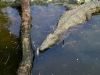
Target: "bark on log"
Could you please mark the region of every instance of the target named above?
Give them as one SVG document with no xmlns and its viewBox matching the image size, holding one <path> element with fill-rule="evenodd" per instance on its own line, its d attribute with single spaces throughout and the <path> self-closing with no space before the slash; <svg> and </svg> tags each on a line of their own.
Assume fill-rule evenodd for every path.
<svg viewBox="0 0 100 75">
<path fill-rule="evenodd" d="M 29 0 L 22 0 L 22 6 L 21 4 L 22 10 L 22 19 L 21 32 L 21 36 L 22 50 L 22 61 L 19 67 L 18 71 L 18 75 L 31 75 L 32 66 L 33 58 L 33 54 L 31 44 L 30 31 L 31 27 L 31 23 L 30 8 L 30 4 Z"/>
</svg>

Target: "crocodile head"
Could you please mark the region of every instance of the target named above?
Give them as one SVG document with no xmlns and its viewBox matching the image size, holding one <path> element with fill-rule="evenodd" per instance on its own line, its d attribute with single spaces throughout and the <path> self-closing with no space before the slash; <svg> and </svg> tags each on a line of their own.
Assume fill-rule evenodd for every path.
<svg viewBox="0 0 100 75">
<path fill-rule="evenodd" d="M 41 51 L 43 51 L 49 48 L 55 44 L 58 40 L 58 36 L 53 34 L 49 34 L 45 40 L 43 42 L 39 49 Z"/>
</svg>

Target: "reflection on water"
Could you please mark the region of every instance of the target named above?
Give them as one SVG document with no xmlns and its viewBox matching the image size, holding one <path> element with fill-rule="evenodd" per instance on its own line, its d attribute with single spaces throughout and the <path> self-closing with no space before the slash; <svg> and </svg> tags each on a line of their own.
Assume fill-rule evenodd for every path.
<svg viewBox="0 0 100 75">
<path fill-rule="evenodd" d="M 100 15 L 95 15 L 97 16 L 93 16 L 91 20 L 84 24 L 74 28 L 70 29 L 70 35 L 68 36 L 64 35 L 64 45 L 62 42 L 55 46 L 45 52 L 40 54 L 40 56 L 36 57 L 35 61 L 34 62 L 33 75 L 99 75 L 100 73 L 99 69 L 100 69 L 100 49 L 100 24 Z M 54 6 L 53 8 L 36 6 L 35 8 L 35 5 L 32 9 L 32 18 L 33 16 L 32 25 L 33 23 L 32 32 L 32 39 L 36 45 L 37 48 L 45 38 L 48 33 L 52 32 L 54 27 L 56 27 L 57 21 L 62 13 L 64 12 L 64 9 L 60 7 L 60 8 Z"/>
<path fill-rule="evenodd" d="M 10 32 L 18 37 L 19 35 L 20 28 L 21 20 L 20 15 L 19 17 L 19 12 L 17 10 L 10 7 L 8 7 L 3 9 L 2 8 L 2 12 L 8 15 L 8 16 L 10 20 L 11 21 L 9 26 L 8 29 Z"/>
<path fill-rule="evenodd" d="M 17 25 L 17 27 L 20 22 L 21 21 L 16 21 L 20 19 L 16 18 L 18 17 L 18 13 L 16 14 L 16 10 L 8 7 L 9 8 L 4 8 L 2 11 L 8 15 L 10 22 L 11 20 L 10 25 L 3 25 L 5 24 L 1 25 L 0 26 L 0 75 L 16 75 L 16 72 L 18 67 L 19 59 L 20 55 L 18 54 L 20 49 L 19 48 L 18 38 L 16 37 L 17 35 L 14 31 L 15 30 L 17 31 L 18 29 L 15 28 L 14 30 L 14 26 L 12 25 Z M 16 34 L 16 36 L 14 35 L 11 34 L 14 33 Z M 16 15 L 16 16 L 14 15 L 15 13 Z M 2 21 L 4 20 L 3 18 Z M 18 22 L 19 22 L 19 23 L 15 23 Z M 18 31 L 17 33 L 19 33 Z"/>
</svg>

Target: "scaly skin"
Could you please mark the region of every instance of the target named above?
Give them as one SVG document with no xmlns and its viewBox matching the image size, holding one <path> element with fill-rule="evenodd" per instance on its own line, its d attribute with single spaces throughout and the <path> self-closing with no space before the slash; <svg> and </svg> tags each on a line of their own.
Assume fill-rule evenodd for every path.
<svg viewBox="0 0 100 75">
<path fill-rule="evenodd" d="M 61 37 L 64 33 L 65 32 L 71 27 L 78 25 L 85 22 L 87 19 L 90 19 L 92 14 L 98 12 L 100 12 L 100 1 L 90 1 L 92 2 L 86 3 L 84 4 L 75 9 L 71 10 L 68 11 L 63 14 L 58 23 L 58 25 L 56 29 L 52 34 L 51 32 L 43 42 L 39 49 L 40 51 L 44 51 L 45 49 L 49 48 L 58 42 L 61 38 Z"/>
</svg>

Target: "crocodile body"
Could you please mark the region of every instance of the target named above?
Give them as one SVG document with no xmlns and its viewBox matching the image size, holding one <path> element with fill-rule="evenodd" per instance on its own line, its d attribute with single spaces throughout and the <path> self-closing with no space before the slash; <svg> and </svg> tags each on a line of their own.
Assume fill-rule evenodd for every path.
<svg viewBox="0 0 100 75">
<path fill-rule="evenodd" d="M 58 25 L 55 31 L 54 32 L 49 34 L 43 42 L 39 49 L 40 51 L 44 51 L 45 49 L 49 48 L 58 42 L 61 38 L 64 33 L 65 32 L 71 27 L 84 23 L 86 20 L 90 19 L 92 14 L 98 12 L 100 12 L 100 1 L 92 1 L 90 2 L 89 2 L 79 6 L 78 8 L 71 10 L 68 11 L 63 14 L 60 19 L 58 23 Z"/>
</svg>

